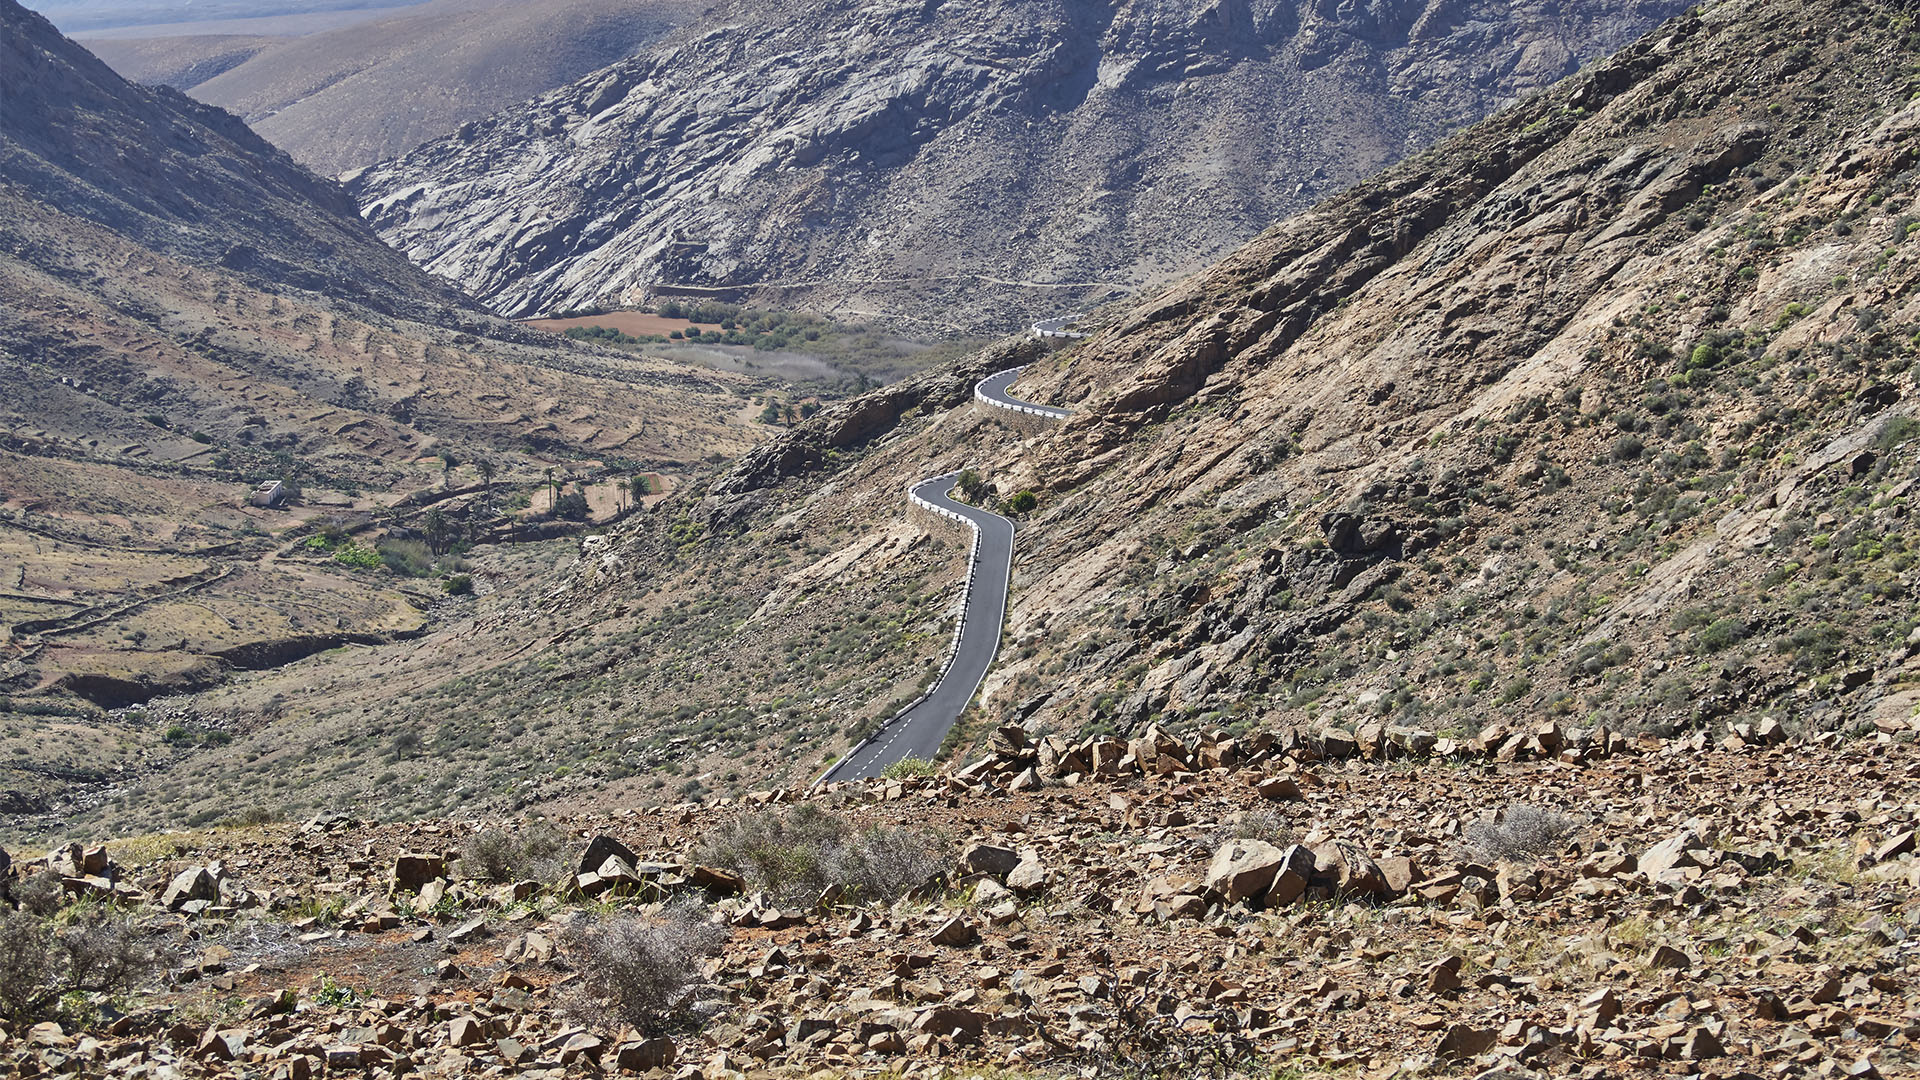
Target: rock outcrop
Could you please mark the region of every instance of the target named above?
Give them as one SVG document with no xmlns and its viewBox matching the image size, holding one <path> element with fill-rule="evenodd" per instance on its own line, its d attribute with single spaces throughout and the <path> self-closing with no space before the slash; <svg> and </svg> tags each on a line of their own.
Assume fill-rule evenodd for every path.
<svg viewBox="0 0 1920 1080">
<path fill-rule="evenodd" d="M 928 330 L 1009 331 L 1029 318 L 1145 286 L 1205 264 L 1281 217 L 1578 68 L 1684 6 L 1672 0 L 1552 5 L 1410 0 L 1370 5 L 971 0 L 927 6 L 841 5 L 785 0 L 720 6 L 642 54 L 364 172 L 351 185 L 370 222 L 419 264 L 456 281 L 507 315 L 666 295 L 750 295 L 767 304 L 881 312 Z"/>
</svg>

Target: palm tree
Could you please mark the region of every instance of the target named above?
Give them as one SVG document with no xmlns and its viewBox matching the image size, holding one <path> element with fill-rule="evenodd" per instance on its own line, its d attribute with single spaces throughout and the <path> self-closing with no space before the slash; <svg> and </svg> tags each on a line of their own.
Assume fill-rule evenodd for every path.
<svg viewBox="0 0 1920 1080">
<path fill-rule="evenodd" d="M 491 459 L 487 458 L 476 459 L 475 466 L 485 485 L 485 492 L 484 499 L 488 512 L 492 512 L 492 483 L 497 471 L 497 467 Z"/>
<path fill-rule="evenodd" d="M 443 451 L 441 455 L 443 464 L 443 490 L 450 482 L 450 473 L 452 469 L 458 466 L 459 462 L 452 453 Z"/>
<path fill-rule="evenodd" d="M 424 525 L 430 550 L 436 555 L 440 554 L 442 542 L 446 535 L 448 523 L 444 511 L 437 505 L 428 510 L 425 516 Z"/>
</svg>

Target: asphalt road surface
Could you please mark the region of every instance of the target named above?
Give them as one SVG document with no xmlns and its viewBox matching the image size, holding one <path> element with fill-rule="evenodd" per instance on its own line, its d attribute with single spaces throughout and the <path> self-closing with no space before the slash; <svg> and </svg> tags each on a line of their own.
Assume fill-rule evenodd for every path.
<svg viewBox="0 0 1920 1080">
<path fill-rule="evenodd" d="M 1006 390 L 1025 369 L 1021 367 L 1001 372 L 982 380 L 977 389 L 980 394 L 1011 408 L 1033 412 L 1050 418 L 1064 419 L 1072 415 L 1068 411 L 1032 403 L 1011 396 Z"/>
<path fill-rule="evenodd" d="M 881 730 L 873 739 L 823 778 L 828 781 L 868 778 L 880 775 L 888 766 L 908 758 L 933 759 L 950 728 L 969 703 L 996 655 L 1005 614 L 1015 527 L 1009 519 L 949 499 L 945 493 L 954 486 L 958 473 L 923 481 L 912 490 L 920 499 L 967 517 L 980 531 L 978 554 L 966 610 L 965 625 L 950 668 L 925 699 Z"/>
<path fill-rule="evenodd" d="M 955 721 L 968 705 L 994 660 L 1004 624 L 1015 529 L 1010 519 L 947 498 L 959 475 L 952 473 L 915 484 L 913 494 L 926 502 L 962 515 L 979 529 L 979 542 L 962 634 L 949 669 L 927 697 L 883 728 L 875 737 L 822 777 L 823 782 L 878 777 L 888 766 L 908 758 L 933 759 Z M 1024 402 L 1007 394 L 1007 386 L 1019 376 L 1021 368 L 992 375 L 979 385 L 980 392 L 996 401 L 1059 418 L 1068 417 L 1068 412 Z"/>
</svg>

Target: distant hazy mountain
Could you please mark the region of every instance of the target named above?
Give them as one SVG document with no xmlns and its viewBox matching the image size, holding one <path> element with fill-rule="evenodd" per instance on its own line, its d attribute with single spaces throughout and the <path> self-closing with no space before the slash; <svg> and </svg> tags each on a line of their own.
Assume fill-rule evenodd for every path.
<svg viewBox="0 0 1920 1080">
<path fill-rule="evenodd" d="M 296 15 L 381 8 L 397 6 L 392 0 L 197 0 L 184 4 L 174 0 L 44 0 L 32 6 L 66 33 L 132 25 Z"/>
<path fill-rule="evenodd" d="M 270 47 L 287 43 L 286 37 L 220 34 L 216 35 L 177 35 L 136 38 L 99 38 L 83 41 L 84 45 L 126 79 L 150 85 L 164 85 L 185 91 L 240 65 Z"/>
<path fill-rule="evenodd" d="M 1386 0 L 1360 5 L 1332 0 L 961 0 L 929 4 L 855 4 L 802 0 L 738 0 L 713 10 L 644 53 L 370 170 L 351 185 L 380 231 L 422 265 L 452 278 L 506 313 L 643 297 L 664 287 L 718 290 L 972 330 L 1008 328 L 1027 316 L 1198 268 L 1278 219 L 1624 44 L 1684 1 Z"/>
<path fill-rule="evenodd" d="M 202 104 L 168 88 L 134 87 L 39 17 L 9 0 L 0 0 L 6 33 L 0 45 L 0 172 L 12 190 L 72 216 L 89 220 L 165 255 L 225 266 L 255 280 L 331 293 L 389 311 L 438 312 L 471 306 L 469 301 L 413 268 L 365 228 L 341 188 L 304 170 L 228 113 Z"/>
<path fill-rule="evenodd" d="M 171 84 L 241 115 L 255 130 L 316 171 L 332 175 L 403 153 L 424 141 L 450 133 L 462 124 L 524 101 L 633 54 L 700 10 L 692 0 L 557 0 L 537 4 L 515 0 L 435 0 L 336 29 L 281 40 L 227 35 L 94 40 L 86 43 L 130 79 Z"/>
</svg>

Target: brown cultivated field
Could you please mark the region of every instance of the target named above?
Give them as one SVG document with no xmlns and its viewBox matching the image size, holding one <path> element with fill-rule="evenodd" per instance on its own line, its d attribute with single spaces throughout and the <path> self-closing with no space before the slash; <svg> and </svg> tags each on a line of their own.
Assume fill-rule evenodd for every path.
<svg viewBox="0 0 1920 1080">
<path fill-rule="evenodd" d="M 598 326 L 610 328 L 632 336 L 659 335 L 664 336 L 676 331 L 695 329 L 703 332 L 721 330 L 718 323 L 694 323 L 684 319 L 674 319 L 640 311 L 614 311 L 603 315 L 550 319 L 527 320 L 524 325 L 560 333 L 572 328 Z"/>
</svg>

